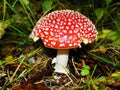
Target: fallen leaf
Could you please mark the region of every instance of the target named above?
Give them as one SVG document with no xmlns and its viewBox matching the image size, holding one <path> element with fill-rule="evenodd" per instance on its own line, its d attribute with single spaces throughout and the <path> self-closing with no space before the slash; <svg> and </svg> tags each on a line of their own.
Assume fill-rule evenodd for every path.
<svg viewBox="0 0 120 90">
<path fill-rule="evenodd" d="M 27 83 L 27 84 L 15 86 L 11 89 L 14 90 L 51 90 L 49 88 L 44 85 L 40 83 L 36 84 L 31 83 Z"/>
<path fill-rule="evenodd" d="M 111 77 L 112 75 L 113 77 L 116 76 L 120 76 L 120 71 L 112 73 Z"/>
</svg>

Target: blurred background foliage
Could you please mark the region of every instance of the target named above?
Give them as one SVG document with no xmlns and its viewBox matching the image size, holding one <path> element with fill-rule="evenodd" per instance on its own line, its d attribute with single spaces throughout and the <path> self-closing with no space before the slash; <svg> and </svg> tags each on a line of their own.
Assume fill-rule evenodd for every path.
<svg viewBox="0 0 120 90">
<path fill-rule="evenodd" d="M 41 49 L 37 47 L 43 47 L 43 45 L 41 41 L 40 40 L 34 43 L 29 37 L 29 35 L 31 32 L 35 24 L 40 18 L 44 16 L 48 13 L 55 10 L 68 9 L 74 10 L 79 12 L 83 14 L 89 18 L 95 25 L 98 31 L 98 36 L 96 40 L 93 44 L 93 49 L 89 52 L 87 53 L 91 56 L 96 57 L 97 60 L 106 64 L 109 64 L 116 68 L 120 67 L 120 16 L 120 1 L 118 0 L 0 0 L 0 66 L 5 65 L 9 63 L 11 63 L 10 66 L 14 65 L 15 60 L 20 63 L 24 62 L 21 60 L 21 56 L 23 58 L 24 53 L 27 57 L 27 59 L 31 57 L 37 53 L 42 53 L 44 49 L 43 48 L 41 52 Z M 17 79 L 15 77 L 15 80 L 17 80 L 22 76 L 26 75 L 26 73 L 28 73 L 35 67 L 32 67 L 28 64 L 25 61 L 24 64 L 30 68 L 25 74 L 24 73 L 24 72 L 20 74 L 20 75 Z M 6 86 L 8 85 L 13 81 L 14 82 L 14 74 L 12 78 L 7 84 Z M 76 53 L 81 55 L 81 53 L 80 52 Z M 86 73 L 89 73 L 88 69 Z M 4 71 L 5 73 L 4 69 L 2 72 Z M 24 74 L 25 75 L 21 75 L 22 74 Z M 10 62 L 11 61 L 12 61 L 14 62 Z M 102 67 L 104 70 L 103 66 Z"/>
</svg>

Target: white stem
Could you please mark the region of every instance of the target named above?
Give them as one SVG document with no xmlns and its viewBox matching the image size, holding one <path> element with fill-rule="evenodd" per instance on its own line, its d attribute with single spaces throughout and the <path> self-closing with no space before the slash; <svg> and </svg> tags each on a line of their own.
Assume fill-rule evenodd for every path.
<svg viewBox="0 0 120 90">
<path fill-rule="evenodd" d="M 65 71 L 68 69 L 66 68 L 68 63 L 68 59 L 69 49 L 58 49 L 56 59 L 55 67 L 53 68 L 55 68 L 55 72 L 62 73 L 66 74 L 68 71 Z"/>
</svg>

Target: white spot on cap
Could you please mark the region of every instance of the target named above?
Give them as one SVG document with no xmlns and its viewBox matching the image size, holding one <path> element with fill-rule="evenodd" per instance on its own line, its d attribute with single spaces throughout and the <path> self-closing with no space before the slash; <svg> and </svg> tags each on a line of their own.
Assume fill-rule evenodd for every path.
<svg viewBox="0 0 120 90">
<path fill-rule="evenodd" d="M 80 37 L 82 35 L 79 33 L 77 33 L 77 36 Z"/>
<path fill-rule="evenodd" d="M 55 20 L 59 22 L 60 22 L 60 19 Z"/>
<path fill-rule="evenodd" d="M 51 28 L 50 27 L 50 31 L 53 31 L 55 29 Z"/>
<path fill-rule="evenodd" d="M 44 29 L 47 31 L 50 29 L 47 27 Z M 40 29 L 39 31 L 41 31 Z"/>
<path fill-rule="evenodd" d="M 76 44 L 78 43 L 74 43 L 74 46 L 78 45 Z"/>
<path fill-rule="evenodd" d="M 69 30 L 69 28 L 70 27 L 66 26 L 66 29 Z"/>
<path fill-rule="evenodd" d="M 33 39 L 34 43 L 35 42 L 40 38 L 38 36 L 34 36 L 34 33 L 33 32 L 28 36 Z"/>
<path fill-rule="evenodd" d="M 43 40 L 46 42 L 48 42 L 48 39 Z"/>
<path fill-rule="evenodd" d="M 67 30 L 61 30 L 65 33 L 67 33 Z"/>
<path fill-rule="evenodd" d="M 87 38 L 83 38 L 83 42 L 84 44 L 88 44 L 88 39 Z"/>
<path fill-rule="evenodd" d="M 52 46 L 53 45 L 56 45 L 56 42 L 55 41 L 51 41 Z"/>
<path fill-rule="evenodd" d="M 78 34 L 78 29 L 74 30 L 75 35 L 77 32 Z"/>
<path fill-rule="evenodd" d="M 66 35 L 62 38 L 67 39 L 68 36 Z"/>
<path fill-rule="evenodd" d="M 53 29 L 55 25 L 53 24 L 51 26 Z"/>
<path fill-rule="evenodd" d="M 68 22 L 68 25 L 71 25 L 71 22 Z"/>
<path fill-rule="evenodd" d="M 41 34 L 41 38 L 45 37 L 44 36 L 44 34 Z"/>
<path fill-rule="evenodd" d="M 50 22 L 51 22 L 50 18 L 49 21 Z"/>
<path fill-rule="evenodd" d="M 63 25 L 64 22 L 62 21 L 61 20 L 60 25 Z"/>
<path fill-rule="evenodd" d="M 85 25 L 84 23 L 84 28 L 87 27 L 86 23 Z"/>
<path fill-rule="evenodd" d="M 55 28 L 58 29 L 58 25 L 55 25 Z"/>
<path fill-rule="evenodd" d="M 68 32 L 71 34 L 74 32 L 71 30 Z"/>
<path fill-rule="evenodd" d="M 60 26 L 60 29 L 64 29 L 64 26 Z"/>
<path fill-rule="evenodd" d="M 43 32 L 47 35 L 49 34 L 47 31 Z"/>
<path fill-rule="evenodd" d="M 69 35 L 69 39 L 72 40 L 73 38 L 72 34 L 70 37 Z"/>
<path fill-rule="evenodd" d="M 72 21 L 72 19 L 68 19 L 68 21 Z"/>
<path fill-rule="evenodd" d="M 39 33 L 41 33 L 41 30 L 38 30 Z"/>
<path fill-rule="evenodd" d="M 81 48 L 81 44 L 78 44 L 78 47 Z"/>
<path fill-rule="evenodd" d="M 50 35 L 53 36 L 54 36 L 54 34 L 51 30 Z"/>
<path fill-rule="evenodd" d="M 73 46 L 71 43 L 69 45 L 70 47 Z"/>
<path fill-rule="evenodd" d="M 79 27 L 79 25 L 77 24 L 74 26 Z"/>
<path fill-rule="evenodd" d="M 80 26 L 81 29 L 83 29 L 83 26 Z"/>
<path fill-rule="evenodd" d="M 48 43 L 44 42 L 43 41 L 44 45 L 45 45 Z"/>
<path fill-rule="evenodd" d="M 74 29 L 74 25 L 71 25 L 71 29 Z"/>
<path fill-rule="evenodd" d="M 62 43 L 59 45 L 60 47 L 65 46 L 65 45 L 66 44 Z"/>
<path fill-rule="evenodd" d="M 88 28 L 88 31 L 93 30 L 90 28 Z"/>
</svg>

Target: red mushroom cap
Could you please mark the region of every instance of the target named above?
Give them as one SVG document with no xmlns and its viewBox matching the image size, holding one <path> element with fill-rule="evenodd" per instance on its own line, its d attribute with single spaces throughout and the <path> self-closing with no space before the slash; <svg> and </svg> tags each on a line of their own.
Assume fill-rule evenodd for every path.
<svg viewBox="0 0 120 90">
<path fill-rule="evenodd" d="M 90 43 L 95 40 L 95 39 L 97 35 L 97 31 L 95 27 L 89 19 L 80 13 L 79 12 L 75 12 L 72 10 L 58 10 L 50 13 L 44 17 L 39 20 L 34 28 L 32 32 L 33 35 L 34 33 L 34 36 L 37 36 L 42 39 L 43 42 L 46 47 L 51 48 L 58 48 L 62 49 L 73 48 L 77 48 L 80 44 L 82 42 L 86 43 L 84 44 Z"/>
</svg>

